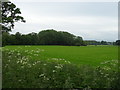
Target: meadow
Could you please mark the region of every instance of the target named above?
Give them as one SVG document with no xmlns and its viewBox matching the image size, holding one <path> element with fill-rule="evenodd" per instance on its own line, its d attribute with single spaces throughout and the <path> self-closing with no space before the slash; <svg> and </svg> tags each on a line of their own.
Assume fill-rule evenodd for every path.
<svg viewBox="0 0 120 90">
<path fill-rule="evenodd" d="M 102 46 L 52 46 L 29 46 L 25 45 L 27 46 L 6 46 L 2 48 L 3 56 L 3 88 L 119 88 L 118 79 L 119 81 L 118 74 L 118 47 L 116 46 L 106 46 L 108 45 Z"/>
<path fill-rule="evenodd" d="M 60 60 L 65 59 L 67 61 L 71 62 L 71 63 L 80 65 L 81 64 L 85 64 L 94 66 L 98 66 L 101 62 L 112 60 L 118 60 L 118 47 L 116 46 L 112 46 L 103 45 L 99 46 L 80 46 L 82 47 L 78 46 L 8 46 L 4 47 L 3 51 L 4 49 L 15 50 L 22 52 L 23 54 L 24 52 L 24 56 L 28 56 L 30 58 L 34 60 L 43 60 L 62 59 Z"/>
</svg>

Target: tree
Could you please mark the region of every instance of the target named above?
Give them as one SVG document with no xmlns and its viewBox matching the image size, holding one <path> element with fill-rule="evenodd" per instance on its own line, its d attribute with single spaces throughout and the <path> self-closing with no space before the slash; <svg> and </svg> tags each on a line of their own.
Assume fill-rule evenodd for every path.
<svg viewBox="0 0 120 90">
<path fill-rule="evenodd" d="M 62 42 L 63 40 L 62 44 L 65 45 L 71 45 L 69 46 L 74 45 L 74 40 L 75 36 L 73 34 L 66 32 L 61 31 L 60 33 L 62 34 Z"/>
<path fill-rule="evenodd" d="M 52 29 L 53 30 L 44 30 L 38 33 L 38 38 L 39 38 L 38 42 L 39 40 L 39 45 L 61 45 L 76 46 L 82 46 L 86 44 L 84 43 L 82 37 L 77 36 L 79 37 L 77 37 L 74 35 L 70 33 L 62 31 L 56 31 Z"/>
<path fill-rule="evenodd" d="M 17 32 L 16 31 L 15 37 L 16 41 L 16 45 L 21 45 L 22 40 L 21 39 L 21 35 L 22 37 L 21 33 Z"/>
<path fill-rule="evenodd" d="M 44 45 L 54 45 L 52 44 L 57 45 L 57 40 L 58 34 L 57 36 L 58 32 L 52 29 L 53 30 L 44 30 L 38 33 L 39 43 L 39 44 Z"/>
<path fill-rule="evenodd" d="M 9 1 L 10 2 L 2 2 L 2 9 L 1 7 L 2 15 L 2 21 L 1 25 L 2 27 L 2 31 L 8 32 L 11 31 L 14 27 L 15 22 L 19 21 L 24 22 L 26 22 L 22 16 L 20 16 L 21 12 L 19 8 L 17 8 L 15 4 L 14 4 Z"/>
<path fill-rule="evenodd" d="M 108 45 L 106 41 L 101 41 L 101 44 L 104 45 Z"/>
<path fill-rule="evenodd" d="M 83 40 L 82 37 L 77 36 L 76 38 L 75 36 L 75 46 L 85 46 L 86 45 Z"/>
<path fill-rule="evenodd" d="M 116 40 L 115 45 L 120 45 L 120 40 Z"/>
<path fill-rule="evenodd" d="M 9 33 L 8 32 L 4 32 L 2 35 L 2 46 L 9 45 L 9 40 L 8 42 L 9 37 Z"/>
</svg>

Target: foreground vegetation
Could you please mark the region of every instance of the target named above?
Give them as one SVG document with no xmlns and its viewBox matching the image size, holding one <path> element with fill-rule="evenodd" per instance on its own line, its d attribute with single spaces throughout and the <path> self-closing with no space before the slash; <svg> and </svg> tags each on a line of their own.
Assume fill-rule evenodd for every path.
<svg viewBox="0 0 120 90">
<path fill-rule="evenodd" d="M 98 67 L 98 65 L 94 67 L 87 64 L 83 64 L 77 65 L 75 63 L 71 63 L 71 62 L 63 58 L 50 58 L 48 60 L 46 56 L 46 60 L 45 60 L 39 56 L 39 58 L 31 58 L 33 57 L 37 57 L 37 53 L 36 55 L 35 52 L 40 53 L 40 55 L 42 55 L 41 53 L 45 52 L 45 50 L 39 47 L 39 49 L 35 50 L 33 50 L 33 46 L 21 46 L 21 49 L 18 45 L 19 49 L 13 46 L 8 46 L 10 47 L 8 50 L 8 47 L 3 48 L 3 88 L 120 88 L 118 82 L 119 82 L 118 73 L 118 61 L 116 60 L 110 60 L 102 61 L 100 66 L 100 62 Z M 32 57 L 29 57 L 30 55 L 24 53 L 28 53 L 29 52 L 33 52 L 34 53 Z M 50 47 L 46 46 L 46 51 L 48 48 L 48 52 Z M 59 47 L 61 50 L 60 46 L 54 46 L 55 48 Z M 26 50 L 22 50 L 25 49 L 25 48 L 22 47 L 26 47 Z M 87 62 L 87 61 L 88 60 L 84 61 Z M 74 47 L 69 47 L 72 48 Z M 75 47 L 78 48 L 80 47 Z M 74 61 L 76 60 L 75 58 Z"/>
</svg>

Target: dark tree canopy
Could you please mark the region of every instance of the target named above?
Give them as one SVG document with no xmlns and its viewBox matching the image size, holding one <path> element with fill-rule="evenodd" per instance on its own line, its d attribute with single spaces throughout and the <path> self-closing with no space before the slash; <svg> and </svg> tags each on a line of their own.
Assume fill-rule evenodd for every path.
<svg viewBox="0 0 120 90">
<path fill-rule="evenodd" d="M 15 22 L 19 21 L 24 22 L 26 21 L 24 19 L 21 15 L 20 17 L 21 12 L 19 8 L 16 7 L 16 5 L 10 2 L 2 2 L 2 8 L 1 9 L 2 13 L 1 11 L 2 15 L 1 13 L 2 17 L 2 31 L 9 32 L 7 31 L 11 31 L 12 28 L 13 30 Z"/>
<path fill-rule="evenodd" d="M 105 41 L 101 41 L 102 46 L 103 45 L 107 45 L 107 42 Z"/>
<path fill-rule="evenodd" d="M 120 40 L 116 40 L 115 45 L 120 45 Z"/>
<path fill-rule="evenodd" d="M 38 33 L 34 33 L 34 32 L 27 34 L 22 34 L 18 32 L 15 34 L 9 34 L 6 32 L 4 32 L 3 37 L 3 46 L 6 45 L 60 45 L 75 46 L 81 46 L 85 45 L 84 41 L 83 41 L 82 37 L 76 36 L 67 32 L 52 30 L 44 30 Z"/>
</svg>

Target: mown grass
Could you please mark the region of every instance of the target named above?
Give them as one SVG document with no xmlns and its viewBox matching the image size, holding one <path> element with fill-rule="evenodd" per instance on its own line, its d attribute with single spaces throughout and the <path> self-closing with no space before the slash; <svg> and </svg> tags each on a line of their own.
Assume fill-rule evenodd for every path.
<svg viewBox="0 0 120 90">
<path fill-rule="evenodd" d="M 112 88 L 116 89 L 120 88 L 119 81 L 118 64 L 117 55 L 117 47 L 111 46 L 99 46 L 95 47 L 91 46 L 85 47 L 77 47 L 69 46 L 71 47 L 65 46 L 8 46 L 3 48 L 3 66 L 2 64 L 3 70 L 3 88 Z M 104 58 L 106 57 L 107 55 L 108 59 Z M 93 62 L 92 60 L 98 60 Z M 89 51 L 94 51 L 90 53 Z M 86 56 L 90 57 L 92 58 L 86 58 L 88 57 Z"/>
<path fill-rule="evenodd" d="M 35 60 L 45 60 L 54 58 L 65 59 L 66 61 L 70 61 L 71 63 L 80 65 L 81 63 L 81 65 L 85 64 L 94 66 L 98 66 L 101 62 L 103 62 L 107 60 L 118 60 L 118 47 L 116 46 L 80 46 L 82 47 L 76 46 L 6 46 L 5 49 L 14 50 L 14 49 L 18 50 L 23 53 L 24 53 L 24 56 L 31 56 L 29 57 Z"/>
</svg>

